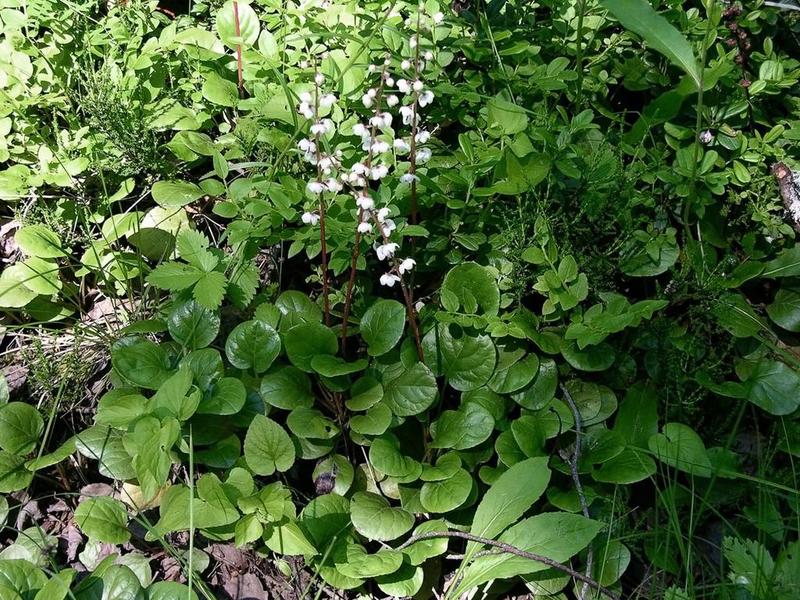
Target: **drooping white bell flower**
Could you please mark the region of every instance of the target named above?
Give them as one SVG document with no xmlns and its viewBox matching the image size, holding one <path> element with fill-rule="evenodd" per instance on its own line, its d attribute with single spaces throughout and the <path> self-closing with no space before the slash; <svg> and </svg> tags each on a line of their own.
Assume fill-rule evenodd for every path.
<svg viewBox="0 0 800 600">
<path fill-rule="evenodd" d="M 399 154 L 407 154 L 410 150 L 410 146 L 403 138 L 398 138 L 394 140 L 393 144 L 395 151 Z"/>
<path fill-rule="evenodd" d="M 392 107 L 396 106 L 399 102 L 399 100 L 398 96 L 394 95 L 389 95 L 386 100 L 388 107 Z"/>
<path fill-rule="evenodd" d="M 442 12 L 438 12 L 433 15 L 433 20 L 435 24 L 441 24 L 444 20 L 445 16 Z"/>
<path fill-rule="evenodd" d="M 392 287 L 400 281 L 400 277 L 392 273 L 386 273 L 380 276 L 380 284 L 388 287 Z"/>
<path fill-rule="evenodd" d="M 415 120 L 415 112 L 412 106 L 403 106 L 399 109 L 401 114 L 403 125 L 411 125 L 414 120 L 418 121 L 418 116 Z"/>
<path fill-rule="evenodd" d="M 368 136 L 369 132 L 367 128 L 364 124 L 360 123 L 355 123 L 352 128 L 352 134 L 356 136 L 363 137 L 366 135 Z"/>
<path fill-rule="evenodd" d="M 429 90 L 423 91 L 418 100 L 421 107 L 424 107 L 432 103 L 435 97 L 433 92 Z"/>
<path fill-rule="evenodd" d="M 325 107 L 329 107 L 334 105 L 337 101 L 337 97 L 333 94 L 329 93 L 324 95 L 320 99 L 320 106 Z"/>
<path fill-rule="evenodd" d="M 389 237 L 394 230 L 396 229 L 396 225 L 393 220 L 389 219 L 385 219 L 381 225 L 381 229 L 382 233 L 385 237 Z"/>
<path fill-rule="evenodd" d="M 409 70 L 411 68 L 411 64 L 410 60 L 406 59 L 405 59 L 401 61 L 401 69 L 405 70 Z"/>
<path fill-rule="evenodd" d="M 302 223 L 307 224 L 316 225 L 319 220 L 319 216 L 315 213 L 308 212 L 304 212 L 301 217 Z"/>
<path fill-rule="evenodd" d="M 366 234 L 371 232 L 373 227 L 371 223 L 365 222 L 361 222 L 358 226 L 358 232 L 362 234 Z"/>
<path fill-rule="evenodd" d="M 407 184 L 411 184 L 411 183 L 419 180 L 419 178 L 414 174 L 406 173 L 400 177 L 400 181 L 403 183 Z"/>
<path fill-rule="evenodd" d="M 414 91 L 415 91 L 419 92 L 423 90 L 424 85 L 422 81 L 420 80 L 415 80 L 412 86 Z"/>
<path fill-rule="evenodd" d="M 321 73 L 316 73 L 314 79 L 316 84 L 319 85 L 323 85 L 325 81 L 325 76 Z"/>
<path fill-rule="evenodd" d="M 415 136 L 416 143 L 421 144 L 426 144 L 429 140 L 431 135 L 429 131 L 425 130 L 419 130 Z"/>
<path fill-rule="evenodd" d="M 361 209 L 366 210 L 372 210 L 374 207 L 374 202 L 372 198 L 368 194 L 364 193 L 360 193 L 356 199 L 356 203 Z"/>
<path fill-rule="evenodd" d="M 399 273 L 402 275 L 410 271 L 415 267 L 416 263 L 415 259 L 409 258 L 405 258 L 399 263 L 398 268 Z"/>
<path fill-rule="evenodd" d="M 382 207 L 377 211 L 376 216 L 377 220 L 382 223 L 385 221 L 390 214 L 390 209 L 387 207 Z"/>
<path fill-rule="evenodd" d="M 397 82 L 397 87 L 400 92 L 406 94 L 410 93 L 411 89 L 411 84 L 407 80 L 403 79 L 399 79 Z"/>
<path fill-rule="evenodd" d="M 382 164 L 374 166 L 370 170 L 370 176 L 372 180 L 377 181 L 385 177 L 388 173 L 388 166 Z"/>
<path fill-rule="evenodd" d="M 393 242 L 389 242 L 384 244 L 378 245 L 375 249 L 377 255 L 380 260 L 386 260 L 392 257 L 399 247 L 397 243 Z"/>
<path fill-rule="evenodd" d="M 306 92 L 301 92 L 299 95 L 299 99 L 301 103 L 310 104 L 311 104 L 312 100 L 312 96 L 309 92 L 305 91 Z"/>
<path fill-rule="evenodd" d="M 422 148 L 417 151 L 416 158 L 417 163 L 424 163 L 431 159 L 432 154 L 431 150 L 427 148 Z"/>
</svg>

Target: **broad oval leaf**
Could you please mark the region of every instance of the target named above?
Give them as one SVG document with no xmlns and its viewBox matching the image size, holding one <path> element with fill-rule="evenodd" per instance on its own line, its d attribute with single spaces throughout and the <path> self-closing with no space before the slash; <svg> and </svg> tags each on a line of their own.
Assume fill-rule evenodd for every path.
<svg viewBox="0 0 800 600">
<path fill-rule="evenodd" d="M 367 539 L 385 541 L 394 540 L 410 530 L 415 522 L 412 514 L 400 508 L 390 506 L 386 499 L 376 494 L 369 492 L 357 492 L 352 498 L 350 507 L 352 523 L 356 530 Z"/>
<path fill-rule="evenodd" d="M 256 415 L 248 428 L 244 444 L 244 457 L 249 467 L 255 474 L 267 476 L 272 475 L 275 471 L 286 472 L 295 462 L 295 447 L 287 432 L 276 422 L 263 415 Z"/>
<path fill-rule="evenodd" d="M 372 356 L 380 356 L 386 353 L 394 347 L 402 336 L 405 325 L 406 316 L 404 306 L 395 300 L 381 299 L 372 304 L 363 315 L 360 325 L 361 335 L 366 342 L 368 353 Z"/>
<path fill-rule="evenodd" d="M 226 341 L 225 348 L 226 355 L 233 366 L 242 370 L 251 369 L 257 374 L 264 372 L 268 369 L 280 352 L 281 344 L 279 334 L 271 327 L 262 321 L 253 320 L 238 324 L 229 335 Z"/>
<path fill-rule="evenodd" d="M 91 539 L 110 544 L 119 544 L 127 542 L 130 538 L 130 533 L 127 528 L 128 515 L 124 505 L 119 501 L 109 497 L 92 497 L 81 502 L 74 514 L 75 520 L 80 529 Z"/>
</svg>

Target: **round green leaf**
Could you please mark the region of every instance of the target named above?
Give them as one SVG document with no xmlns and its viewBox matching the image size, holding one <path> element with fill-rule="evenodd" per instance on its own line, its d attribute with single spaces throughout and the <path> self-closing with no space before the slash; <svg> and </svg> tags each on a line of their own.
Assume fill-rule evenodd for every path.
<svg viewBox="0 0 800 600">
<path fill-rule="evenodd" d="M 603 539 L 602 543 L 596 544 L 595 553 L 596 561 L 593 566 L 594 577 L 602 586 L 610 586 L 618 581 L 630 564 L 631 558 L 630 550 L 623 544 L 616 540 L 607 541 Z"/>
<path fill-rule="evenodd" d="M 35 224 L 22 227 L 15 233 L 15 240 L 20 249 L 27 255 L 42 258 L 55 258 L 67 256 L 66 255 L 58 235 L 50 229 L 42 225 Z"/>
<path fill-rule="evenodd" d="M 124 379 L 139 387 L 150 389 L 157 389 L 170 377 L 170 362 L 165 349 L 148 340 L 140 340 L 130 345 L 126 345 L 112 350 L 112 365 L 119 375 Z"/>
<path fill-rule="evenodd" d="M 38 410 L 32 405 L 21 402 L 12 402 L 0 407 L 0 448 L 14 454 L 27 454 L 34 450 L 44 427 L 44 422 Z"/>
<path fill-rule="evenodd" d="M 388 429 L 391 424 L 392 418 L 392 411 L 383 403 L 379 403 L 369 408 L 364 414 L 359 414 L 355 415 L 350 418 L 350 428 L 356 433 L 363 435 L 381 435 Z"/>
<path fill-rule="evenodd" d="M 334 355 L 338 349 L 338 341 L 333 331 L 323 325 L 315 323 L 304 323 L 291 328 L 284 335 L 284 344 L 288 358 L 298 368 L 308 373 L 315 372 L 311 364 L 313 358 L 319 355 Z"/>
<path fill-rule="evenodd" d="M 322 319 L 322 310 L 307 295 L 295 290 L 289 290 L 282 293 L 275 301 L 275 306 L 278 310 L 280 314 L 280 331 L 284 333 L 293 327 L 302 323 L 320 323 Z"/>
<path fill-rule="evenodd" d="M 383 397 L 383 388 L 379 381 L 370 376 L 364 376 L 354 382 L 350 389 L 351 397 L 344 402 L 348 409 L 355 411 L 365 410 L 380 402 Z"/>
<path fill-rule="evenodd" d="M 491 378 L 488 385 L 490 389 L 499 394 L 505 394 L 515 392 L 527 386 L 537 375 L 539 367 L 539 358 L 534 354 L 530 354 L 504 369 L 498 369 Z"/>
<path fill-rule="evenodd" d="M 794 370 L 782 362 L 766 360 L 761 360 L 757 364 L 745 382 L 747 393 L 747 399 L 771 414 L 776 416 L 792 414 L 800 405 L 800 375 Z"/>
<path fill-rule="evenodd" d="M 650 456 L 632 448 L 626 448 L 619 455 L 608 461 L 592 472 L 592 476 L 597 482 L 620 484 L 631 484 L 645 479 L 653 475 L 657 471 L 655 462 Z"/>
<path fill-rule="evenodd" d="M 160 581 L 151 585 L 147 590 L 148 596 L 148 600 L 197 600 L 197 594 L 185 585 L 177 582 L 167 581 Z"/>
<path fill-rule="evenodd" d="M 263 415 L 256 415 L 249 427 L 244 441 L 244 454 L 247 464 L 254 473 L 260 475 L 272 475 L 275 471 L 286 472 L 295 462 L 295 447 L 286 431 L 276 422 Z"/>
<path fill-rule="evenodd" d="M 59 277 L 59 266 L 53 261 L 31 256 L 21 263 L 15 263 L 19 268 L 23 283 L 29 289 L 37 294 L 48 295 L 58 294 L 62 287 L 62 283 Z"/>
<path fill-rule="evenodd" d="M 437 481 L 430 481 L 423 484 L 420 494 L 420 500 L 426 511 L 433 513 L 445 513 L 456 509 L 466 502 L 472 489 L 473 481 L 469 473 L 464 469 L 459 469 L 449 478 Z"/>
<path fill-rule="evenodd" d="M 399 569 L 403 562 L 403 553 L 389 549 L 383 549 L 374 554 L 368 554 L 362 546 L 357 544 L 349 544 L 346 551 L 347 563 L 337 563 L 336 567 L 344 576 L 356 579 L 361 578 L 372 578 L 393 573 Z"/>
<path fill-rule="evenodd" d="M 311 362 L 311 366 L 316 372 L 325 377 L 337 377 L 346 375 L 361 371 L 367 367 L 367 362 L 364 358 L 351 362 L 347 362 L 342 358 L 328 354 L 320 354 L 312 357 Z"/>
<path fill-rule="evenodd" d="M 233 366 L 242 370 L 251 369 L 257 374 L 266 371 L 271 365 L 280 352 L 281 344 L 279 335 L 273 328 L 261 321 L 253 320 L 239 324 L 235 327 L 226 340 L 225 349 L 226 355 Z"/>
<path fill-rule="evenodd" d="M 392 375 L 386 374 L 383 382 L 384 390 L 383 401 L 396 416 L 412 416 L 422 413 L 432 405 L 436 399 L 438 390 L 434 376 L 425 364 L 417 363 L 407 369 L 394 369 Z"/>
<path fill-rule="evenodd" d="M 543 407 L 554 397 L 558 382 L 558 370 L 554 360 L 548 358 L 540 361 L 536 377 L 531 384 L 516 392 L 512 393 L 511 398 L 521 406 L 530 410 L 537 410 Z"/>
<path fill-rule="evenodd" d="M 800 332 L 800 293 L 794 289 L 786 288 L 781 288 L 776 295 L 773 303 L 767 306 L 767 313 L 774 322 L 785 329 L 794 332 Z"/>
<path fill-rule="evenodd" d="M 446 376 L 451 387 L 461 391 L 475 390 L 485 384 L 493 374 L 498 354 L 492 340 L 488 335 L 472 335 L 456 326 L 436 326 L 423 337 L 423 345 L 426 364 L 438 375 Z"/>
<path fill-rule="evenodd" d="M 0 307 L 7 308 L 20 308 L 26 306 L 39 295 L 27 287 L 24 282 L 29 278 L 24 267 L 20 264 L 14 264 L 5 267 L 0 275 Z"/>
<path fill-rule="evenodd" d="M 413 459 L 402 454 L 399 448 L 399 443 L 395 440 L 389 438 L 392 436 L 385 438 L 378 438 L 373 441 L 369 451 L 369 460 L 371 465 L 376 469 L 382 473 L 397 478 L 404 478 L 415 475 L 418 477 L 422 470 L 420 463 Z"/>
<path fill-rule="evenodd" d="M 445 277 L 441 288 L 442 296 L 442 301 L 446 309 L 452 312 L 457 312 L 461 309 L 468 314 L 475 314 L 479 312 L 489 315 L 497 315 L 500 304 L 500 293 L 493 271 L 474 262 L 464 262 L 451 269 Z"/>
<path fill-rule="evenodd" d="M 195 184 L 183 181 L 159 181 L 154 184 L 151 191 L 152 196 L 156 203 L 163 207 L 179 207 L 184 206 L 201 198 L 204 194 L 203 190 Z"/>
<path fill-rule="evenodd" d="M 394 300 L 383 299 L 375 302 L 364 314 L 361 320 L 360 327 L 361 334 L 368 347 L 368 353 L 372 356 L 380 356 L 393 349 L 402 336 L 405 325 L 405 308 L 401 303 Z"/>
<path fill-rule="evenodd" d="M 596 372 L 606 370 L 614 363 L 616 356 L 614 349 L 610 344 L 604 342 L 596 345 L 589 346 L 582 350 L 578 348 L 577 343 L 573 340 L 563 340 L 561 346 L 561 353 L 570 365 L 579 370 L 591 372 Z"/>
<path fill-rule="evenodd" d="M 170 314 L 167 322 L 170 335 L 174 340 L 190 350 L 204 348 L 213 342 L 219 332 L 220 320 L 217 313 L 201 305 L 194 300 L 190 300 L 174 307 Z"/>
<path fill-rule="evenodd" d="M 124 505 L 119 501 L 109 497 L 92 497 L 81 502 L 74 514 L 75 520 L 80 529 L 91 539 L 110 544 L 119 544 L 127 542 L 130 538 L 130 533 L 127 528 L 128 515 Z"/>
<path fill-rule="evenodd" d="M 215 73 L 211 72 L 206 77 L 203 83 L 201 91 L 204 98 L 212 103 L 228 107 L 232 107 L 236 105 L 239 97 L 238 87 L 236 83 L 227 79 L 224 79 Z"/>
<path fill-rule="evenodd" d="M 701 438 L 691 427 L 678 423 L 666 423 L 663 428 L 663 433 L 654 434 L 648 441 L 648 447 L 655 457 L 665 463 L 679 470 L 702 477 L 710 477 L 712 473 L 712 466 L 705 447 Z"/>
<path fill-rule="evenodd" d="M 258 17 L 251 6 L 242 2 L 235 2 L 228 0 L 217 13 L 216 20 L 216 27 L 218 35 L 225 45 L 235 50 L 238 46 L 251 46 L 258 40 L 260 25 Z"/>
<path fill-rule="evenodd" d="M 334 422 L 327 418 L 318 410 L 310 408 L 301 407 L 293 410 L 287 417 L 287 425 L 290 431 L 296 436 L 302 438 L 310 438 L 319 440 L 323 440 L 333 438 L 339 433 L 339 429 Z"/>
<path fill-rule="evenodd" d="M 0 493 L 8 493 L 26 488 L 33 479 L 33 472 L 25 468 L 24 463 L 26 462 L 24 457 L 4 451 L 0 450 Z"/>
<path fill-rule="evenodd" d="M 241 410 L 245 403 L 247 394 L 246 389 L 243 383 L 240 379 L 232 377 L 224 377 L 217 381 L 201 400 L 196 411 L 199 414 L 232 415 L 237 413 Z"/>
<path fill-rule="evenodd" d="M 433 440 L 430 446 L 434 448 L 452 448 L 458 450 L 462 450 L 474 447 L 488 439 L 494 429 L 495 421 L 491 414 L 480 404 L 473 402 L 467 402 L 455 411 L 444 411 L 433 425 L 431 429 Z"/>
<path fill-rule="evenodd" d="M 283 366 L 265 375 L 262 380 L 260 388 L 260 394 L 265 403 L 280 409 L 291 410 L 301 407 L 313 407 L 314 399 L 311 387 L 311 382 L 306 374 L 292 366 Z"/>
<path fill-rule="evenodd" d="M 412 514 L 400 508 L 390 506 L 387 500 L 376 494 L 368 492 L 358 492 L 352 498 L 350 506 L 352 523 L 356 530 L 367 539 L 385 541 L 394 540 L 410 530 L 415 522 Z"/>
</svg>

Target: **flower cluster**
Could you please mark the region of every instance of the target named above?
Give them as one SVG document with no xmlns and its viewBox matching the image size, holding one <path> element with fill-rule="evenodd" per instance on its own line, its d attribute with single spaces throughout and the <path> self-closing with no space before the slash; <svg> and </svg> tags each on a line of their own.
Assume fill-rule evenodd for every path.
<svg viewBox="0 0 800 600">
<path fill-rule="evenodd" d="M 328 141 L 336 133 L 334 123 L 322 114 L 337 103 L 337 96 L 320 90 L 325 82 L 323 75 L 316 74 L 314 93 L 304 92 L 299 96 L 298 112 L 311 122 L 310 128 L 311 136 L 297 143 L 305 161 L 317 167 L 317 176 L 307 183 L 309 194 L 321 196 L 325 192 L 339 192 L 346 187 L 353 196 L 357 210 L 356 248 L 363 236 L 376 236 L 372 246 L 379 260 L 389 262 L 391 266 L 380 278 L 381 284 L 391 287 L 416 266 L 414 259 L 396 257 L 401 244 L 390 239 L 397 228 L 388 207 L 376 207 L 370 188 L 395 173 L 400 183 L 412 187 L 412 222 L 416 223 L 416 185 L 419 180 L 417 167 L 430 161 L 433 152 L 427 147 L 432 133 L 421 126 L 421 112 L 435 101 L 435 94 L 425 82 L 425 73 L 435 59 L 433 51 L 422 47 L 433 47 L 432 43 L 423 39 L 421 30 L 441 23 L 444 17 L 441 13 L 425 18 L 420 6 L 420 13 L 404 22 L 412 31 L 408 43 L 410 57 L 398 61 L 388 56 L 381 64 L 372 64 L 367 68 L 371 83 L 360 96 L 360 104 L 371 111 L 367 118 L 356 122 L 348 132 L 339 130 L 338 134 L 351 135 L 361 140 L 357 145 L 365 154 L 347 166 L 342 164 L 342 151 L 324 153 L 321 141 Z M 302 223 L 316 226 L 321 216 L 313 211 L 302 214 Z"/>
</svg>

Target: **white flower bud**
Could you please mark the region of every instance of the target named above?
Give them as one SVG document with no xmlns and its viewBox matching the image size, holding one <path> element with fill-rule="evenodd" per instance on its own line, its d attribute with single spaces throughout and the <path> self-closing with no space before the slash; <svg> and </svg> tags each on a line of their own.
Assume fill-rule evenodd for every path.
<svg viewBox="0 0 800 600">
<path fill-rule="evenodd" d="M 374 101 L 372 97 L 367 94 L 364 94 L 361 99 L 363 104 L 366 108 L 370 108 L 373 104 Z"/>
<path fill-rule="evenodd" d="M 424 53 L 424 57 L 426 61 L 432 61 L 434 57 L 434 55 L 432 51 L 429 50 Z"/>
<path fill-rule="evenodd" d="M 319 220 L 319 215 L 312 213 L 308 212 L 304 212 L 301 217 L 302 223 L 307 224 L 316 225 Z"/>
<path fill-rule="evenodd" d="M 370 210 L 374 208 L 374 202 L 368 194 L 364 193 L 360 193 L 356 199 L 356 202 L 359 207 L 364 210 Z"/>
<path fill-rule="evenodd" d="M 404 79 L 397 80 L 397 87 L 399 91 L 405 94 L 409 94 L 411 90 L 411 86 L 408 81 Z"/>
<path fill-rule="evenodd" d="M 399 100 L 398 96 L 394 95 L 389 95 L 386 100 L 388 107 L 392 107 L 396 106 L 399 102 Z"/>
<path fill-rule="evenodd" d="M 437 13 L 433 15 L 433 20 L 435 24 L 441 24 L 444 20 L 445 15 L 441 12 L 437 12 Z"/>
<path fill-rule="evenodd" d="M 314 79 L 314 80 L 317 85 L 321 85 L 324 83 L 325 79 L 324 75 L 321 73 L 316 73 Z"/>
<path fill-rule="evenodd" d="M 417 151 L 416 156 L 416 161 L 419 163 L 424 163 L 431 159 L 432 154 L 431 150 L 427 148 L 422 148 Z"/>
<path fill-rule="evenodd" d="M 300 92 L 299 99 L 301 103 L 303 103 L 310 104 L 312 101 L 312 97 L 310 93 L 306 91 L 301 93 Z"/>
<path fill-rule="evenodd" d="M 360 137 L 369 136 L 369 132 L 367 128 L 364 124 L 360 123 L 355 123 L 352 128 L 352 134 Z"/>
<path fill-rule="evenodd" d="M 333 94 L 326 94 L 321 97 L 320 102 L 321 107 L 329 107 L 337 102 L 337 97 Z"/>
<path fill-rule="evenodd" d="M 377 95 L 377 91 L 375 88 L 371 88 L 367 91 L 367 95 L 371 97 L 371 98 L 375 98 Z"/>
<path fill-rule="evenodd" d="M 413 90 L 418 92 L 422 90 L 424 86 L 423 82 L 419 80 L 416 80 L 413 84 Z"/>
<path fill-rule="evenodd" d="M 325 191 L 325 186 L 323 183 L 316 181 L 309 181 L 307 185 L 307 189 L 310 193 L 315 194 L 319 194 Z"/>
<path fill-rule="evenodd" d="M 408 173 L 401 176 L 400 179 L 401 182 L 406 184 L 410 184 L 413 182 L 418 181 L 418 177 L 414 174 L 413 174 Z"/>
<path fill-rule="evenodd" d="M 377 220 L 382 223 L 383 223 L 390 214 L 390 209 L 387 207 L 382 207 L 377 211 L 376 216 Z"/>
<path fill-rule="evenodd" d="M 358 232 L 362 234 L 366 234 L 371 232 L 373 227 L 370 223 L 366 222 L 360 222 L 357 228 Z"/>
<path fill-rule="evenodd" d="M 392 87 L 394 87 L 395 83 L 395 82 L 394 78 L 390 77 L 387 77 L 386 80 L 386 85 L 391 88 Z"/>
<path fill-rule="evenodd" d="M 401 69 L 405 70 L 409 70 L 411 67 L 411 63 L 409 60 L 405 59 L 401 62 Z"/>
</svg>

